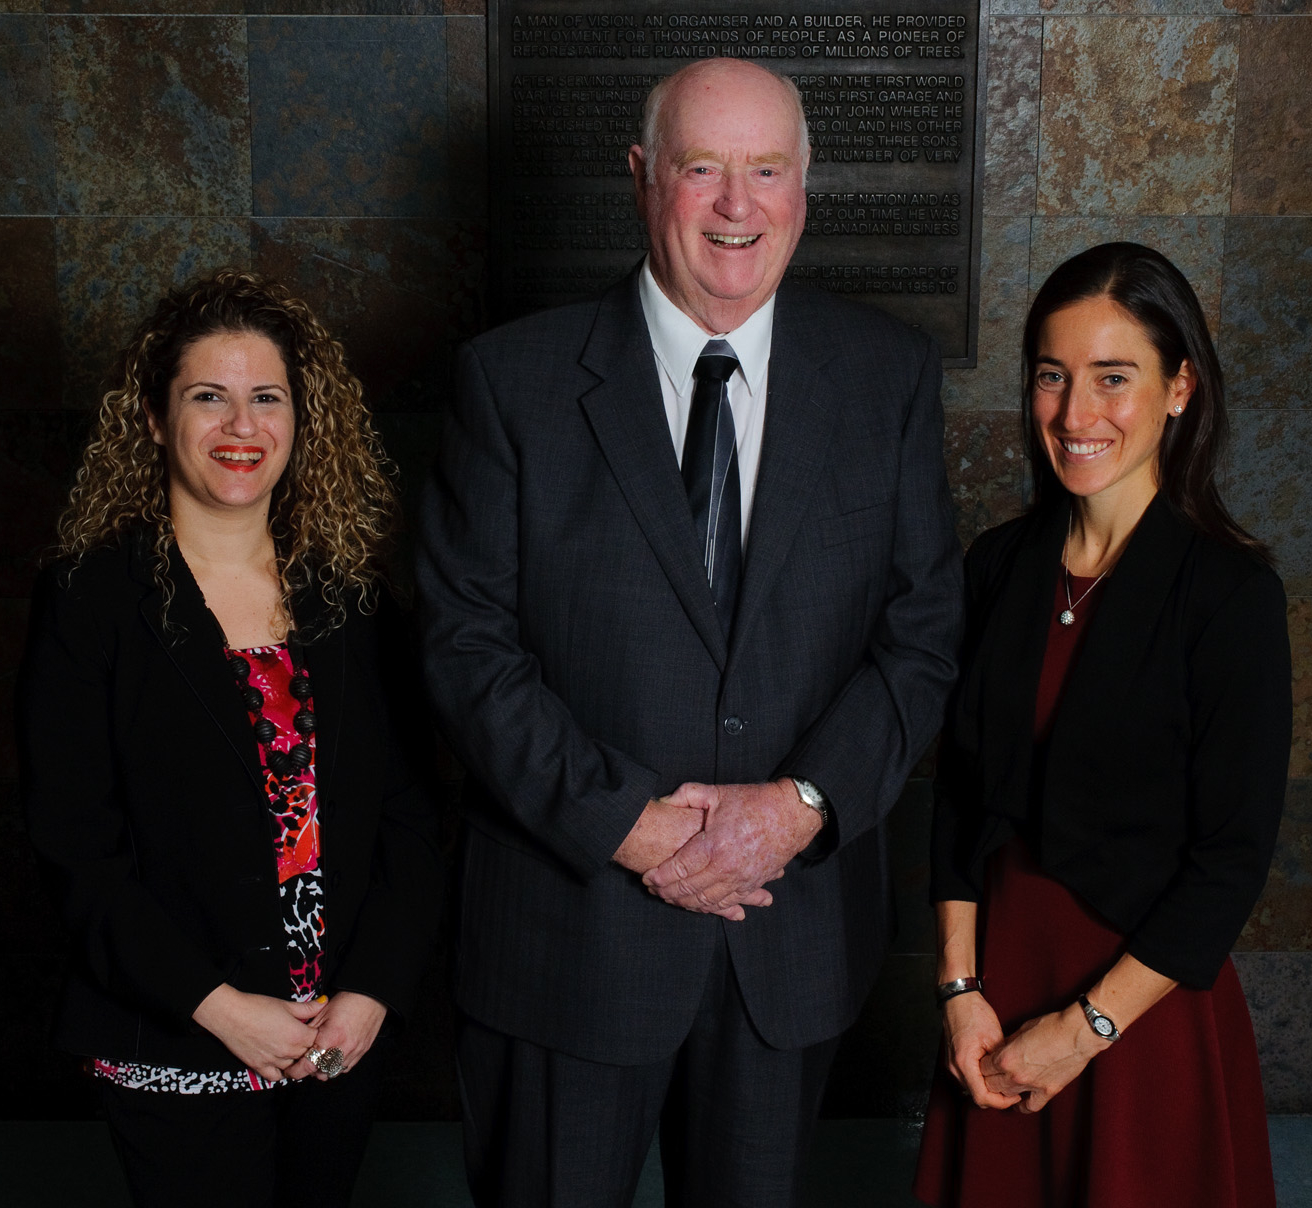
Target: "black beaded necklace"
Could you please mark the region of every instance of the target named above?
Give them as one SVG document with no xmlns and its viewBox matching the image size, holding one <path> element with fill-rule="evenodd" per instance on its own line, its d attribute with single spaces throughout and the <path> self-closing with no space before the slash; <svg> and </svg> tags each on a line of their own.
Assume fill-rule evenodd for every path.
<svg viewBox="0 0 1312 1208">
<path fill-rule="evenodd" d="M 249 682 L 251 667 L 247 659 L 228 645 L 225 635 L 224 645 L 229 667 L 237 684 L 243 705 L 255 718 L 253 725 L 254 734 L 262 749 L 265 765 L 279 781 L 300 775 L 309 766 L 312 756 L 309 740 L 316 727 L 316 717 L 309 703 L 313 695 L 310 679 L 303 660 L 300 643 L 292 630 L 286 638 L 293 669 L 289 685 L 290 694 L 302 704 L 293 718 L 293 726 L 301 737 L 297 744 L 285 753 L 271 746 L 277 736 L 276 724 L 261 713 L 265 698 L 260 690 Z"/>
</svg>

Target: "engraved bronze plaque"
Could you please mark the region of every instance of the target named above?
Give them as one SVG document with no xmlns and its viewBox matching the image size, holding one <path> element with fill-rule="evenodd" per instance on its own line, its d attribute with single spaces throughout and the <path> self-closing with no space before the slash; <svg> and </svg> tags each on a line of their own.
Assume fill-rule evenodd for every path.
<svg viewBox="0 0 1312 1208">
<path fill-rule="evenodd" d="M 592 295 L 633 267 L 646 247 L 645 229 L 636 214 L 626 156 L 638 138 L 643 100 L 655 81 L 698 59 L 725 55 L 752 60 L 792 76 L 800 91 L 810 124 L 812 149 L 806 229 L 789 270 L 792 277 L 881 306 L 939 339 L 947 366 L 974 366 L 976 356 L 987 0 L 864 0 L 860 3 L 748 0 L 725 4 L 678 0 L 488 0 L 493 304 L 499 319 Z"/>
</svg>

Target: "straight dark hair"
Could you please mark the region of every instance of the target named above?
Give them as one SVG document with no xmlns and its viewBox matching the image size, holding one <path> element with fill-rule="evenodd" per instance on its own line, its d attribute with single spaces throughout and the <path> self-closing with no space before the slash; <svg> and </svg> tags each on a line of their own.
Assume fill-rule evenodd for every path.
<svg viewBox="0 0 1312 1208">
<path fill-rule="evenodd" d="M 1030 309 L 1023 335 L 1023 415 L 1025 448 L 1034 473 L 1036 507 L 1066 494 L 1050 464 L 1033 426 L 1032 401 L 1040 332 L 1049 316 L 1077 302 L 1106 296 L 1141 326 L 1158 354 L 1164 374 L 1172 376 L 1186 359 L 1194 369 L 1197 383 L 1184 413 L 1168 420 L 1158 451 L 1157 476 L 1159 490 L 1173 508 L 1199 531 L 1227 545 L 1247 550 L 1270 565 L 1274 560 L 1268 547 L 1243 529 L 1226 510 L 1215 481 L 1229 437 L 1222 370 L 1198 299 L 1186 278 L 1170 260 L 1152 248 L 1128 241 L 1097 245 L 1065 261 L 1045 280 Z"/>
</svg>

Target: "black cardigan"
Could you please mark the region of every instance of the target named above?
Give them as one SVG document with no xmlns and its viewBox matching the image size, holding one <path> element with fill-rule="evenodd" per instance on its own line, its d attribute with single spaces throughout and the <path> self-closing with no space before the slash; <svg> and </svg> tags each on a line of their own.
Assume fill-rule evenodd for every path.
<svg viewBox="0 0 1312 1208">
<path fill-rule="evenodd" d="M 1292 729 L 1291 672 L 1284 590 L 1278 577 L 1255 558 L 1200 535 L 1159 497 L 1150 505 L 1107 584 L 1056 714 L 1044 765 L 1031 772 L 1035 700 L 1068 520 L 1066 503 L 1019 518 L 980 536 L 967 555 L 968 621 L 962 675 L 948 713 L 935 789 L 932 899 L 979 900 L 984 857 L 1008 819 L 1036 819 L 1040 867 L 1081 896 L 1127 937 L 1127 950 L 1146 965 L 1189 986 L 1210 987 L 1262 889 L 1274 847 L 1284 795 Z"/>
<path fill-rule="evenodd" d="M 55 893 L 72 945 L 71 973 L 54 1033 L 57 1045 L 78 1053 L 200 1070 L 239 1069 L 236 1058 L 190 1020 L 196 1005 L 220 983 L 285 999 L 289 993 L 288 965 L 268 808 L 255 739 L 198 588 L 174 547 L 170 575 L 175 587 L 165 633 L 145 535 L 138 531 L 119 546 L 90 553 L 72 570 L 67 562 L 48 567 L 39 578 L 18 692 L 22 795 L 31 838 Z M 384 625 L 348 606 L 346 623 L 304 648 L 316 713 L 316 786 L 322 824 L 326 989 L 366 992 L 403 1014 L 433 948 L 441 894 L 434 808 L 402 760 L 383 675 L 406 669 L 379 649 Z M 301 627 L 318 620 L 322 601 L 308 596 L 293 603 Z"/>
</svg>

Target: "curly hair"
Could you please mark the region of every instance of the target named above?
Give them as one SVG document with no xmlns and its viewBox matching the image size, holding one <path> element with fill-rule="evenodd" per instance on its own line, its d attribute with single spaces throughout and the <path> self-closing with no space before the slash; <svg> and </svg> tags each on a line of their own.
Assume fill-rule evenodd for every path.
<svg viewBox="0 0 1312 1208">
<path fill-rule="evenodd" d="M 187 349 L 206 336 L 229 332 L 265 335 L 280 351 L 292 390 L 295 426 L 291 456 L 271 498 L 269 523 L 287 616 L 292 595 L 316 584 L 326 603 L 325 631 L 342 624 L 348 595 L 357 595 L 364 609 L 372 609 L 399 517 L 394 465 L 387 459 L 362 398 L 361 382 L 346 367 L 342 346 L 328 334 L 307 306 L 278 282 L 228 267 L 209 277 L 169 291 L 120 355 L 114 379 L 119 384 L 105 394 L 66 508 L 58 523 L 58 553 L 77 561 L 90 550 L 119 543 L 133 526 L 141 525 L 154 536 L 155 579 L 164 594 L 166 615 L 172 595 L 168 553 L 175 537 L 169 511 L 168 472 L 164 451 L 152 440 L 148 415 L 166 412 L 169 389 Z"/>
</svg>

